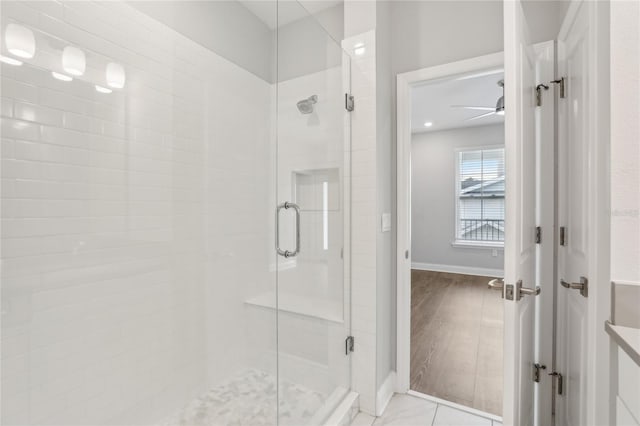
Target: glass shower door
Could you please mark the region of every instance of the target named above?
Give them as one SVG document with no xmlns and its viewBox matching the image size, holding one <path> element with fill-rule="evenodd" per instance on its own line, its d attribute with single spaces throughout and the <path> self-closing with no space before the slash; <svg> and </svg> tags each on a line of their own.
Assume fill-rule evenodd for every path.
<svg viewBox="0 0 640 426">
<path fill-rule="evenodd" d="M 349 92 L 350 66 L 349 58 L 338 44 L 298 2 L 280 1 L 278 5 L 277 132 L 277 198 L 276 215 L 278 346 L 278 419 L 280 425 L 301 425 L 322 424 L 350 389 L 350 355 L 346 352 L 345 343 L 350 333 L 349 240 L 350 138 L 348 113 L 345 109 L 345 93 Z"/>
</svg>

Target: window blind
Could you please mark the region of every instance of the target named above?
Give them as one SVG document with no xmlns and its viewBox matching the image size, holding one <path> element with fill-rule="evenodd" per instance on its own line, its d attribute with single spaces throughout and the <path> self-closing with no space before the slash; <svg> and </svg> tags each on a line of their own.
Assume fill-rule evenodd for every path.
<svg viewBox="0 0 640 426">
<path fill-rule="evenodd" d="M 504 210 L 505 172 L 504 148 L 495 148 L 491 149 L 467 150 L 459 152 L 457 199 L 457 225 L 456 236 L 457 240 L 500 242 L 504 241 Z"/>
</svg>

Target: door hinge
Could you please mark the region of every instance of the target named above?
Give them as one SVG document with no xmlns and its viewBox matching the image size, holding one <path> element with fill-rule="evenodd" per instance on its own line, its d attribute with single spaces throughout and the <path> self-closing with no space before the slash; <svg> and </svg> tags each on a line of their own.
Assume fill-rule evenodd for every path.
<svg viewBox="0 0 640 426">
<path fill-rule="evenodd" d="M 567 232 L 566 227 L 562 226 L 564 227 L 560 227 L 560 234 L 559 239 L 560 237 L 560 242 L 559 242 L 561 246 L 566 246 L 567 242 Z"/>
<path fill-rule="evenodd" d="M 409 250 L 406 250 L 405 253 L 405 259 L 409 259 Z"/>
<path fill-rule="evenodd" d="M 536 229 L 535 240 L 536 244 L 541 244 L 542 240 L 542 230 L 540 226 L 539 225 Z"/>
<path fill-rule="evenodd" d="M 559 373 L 554 371 L 554 372 L 548 374 L 556 379 L 556 391 L 558 395 L 563 395 L 563 378 L 562 374 Z"/>
<path fill-rule="evenodd" d="M 353 95 L 346 93 L 345 94 L 345 109 L 350 112 L 353 111 L 354 111 L 355 105 L 355 99 Z"/>
<path fill-rule="evenodd" d="M 345 341 L 345 355 L 349 355 L 349 353 L 354 352 L 354 350 L 355 340 L 353 336 L 348 336 Z"/>
<path fill-rule="evenodd" d="M 561 77 L 560 79 L 557 79 L 550 82 L 552 84 L 559 84 L 560 93 L 559 95 L 561 99 L 566 97 L 566 81 L 565 77 Z"/>
<path fill-rule="evenodd" d="M 532 372 L 532 380 L 537 383 L 541 382 L 540 381 L 540 371 L 546 369 L 546 366 L 538 363 L 534 363 L 533 365 Z"/>
</svg>

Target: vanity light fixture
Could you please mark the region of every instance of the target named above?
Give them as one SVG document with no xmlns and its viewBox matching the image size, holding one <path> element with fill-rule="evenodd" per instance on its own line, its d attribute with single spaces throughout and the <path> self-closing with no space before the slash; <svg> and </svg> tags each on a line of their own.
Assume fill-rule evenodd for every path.
<svg viewBox="0 0 640 426">
<path fill-rule="evenodd" d="M 5 43 L 8 51 L 13 55 L 22 58 L 29 59 L 34 57 L 35 51 L 35 40 L 33 32 L 28 28 L 15 24 L 8 24 L 5 31 Z"/>
<path fill-rule="evenodd" d="M 106 77 L 107 85 L 113 88 L 118 89 L 122 89 L 125 84 L 125 72 L 123 66 L 117 63 L 112 63 L 107 64 L 106 71 Z"/>
<path fill-rule="evenodd" d="M 71 46 L 66 46 L 63 51 L 62 60 L 63 69 L 68 73 L 74 76 L 80 76 L 84 74 L 86 67 L 86 59 L 85 55 L 83 51 L 75 47 Z"/>
</svg>

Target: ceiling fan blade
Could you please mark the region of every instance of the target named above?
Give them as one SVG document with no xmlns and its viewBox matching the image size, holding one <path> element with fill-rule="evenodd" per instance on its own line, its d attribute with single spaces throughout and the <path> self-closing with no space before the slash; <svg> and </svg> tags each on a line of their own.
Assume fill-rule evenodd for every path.
<svg viewBox="0 0 640 426">
<path fill-rule="evenodd" d="M 490 112 L 476 116 L 473 117 L 466 120 L 464 121 L 470 121 L 478 119 L 485 117 L 487 117 L 495 114 L 495 111 L 491 111 L 493 112 Z"/>
<path fill-rule="evenodd" d="M 495 111 L 495 107 L 476 106 L 456 105 L 451 105 L 452 108 L 459 108 L 475 110 L 490 111 Z"/>
</svg>

